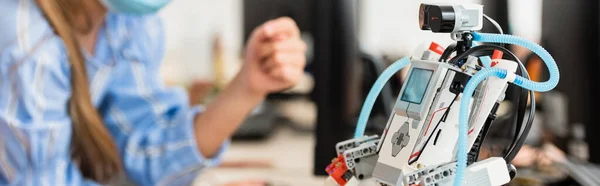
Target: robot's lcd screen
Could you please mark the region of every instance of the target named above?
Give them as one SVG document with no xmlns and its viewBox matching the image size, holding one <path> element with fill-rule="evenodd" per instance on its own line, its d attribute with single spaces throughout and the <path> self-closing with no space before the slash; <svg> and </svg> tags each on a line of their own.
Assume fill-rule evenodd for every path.
<svg viewBox="0 0 600 186">
<path fill-rule="evenodd" d="M 401 100 L 404 101 L 416 104 L 421 104 L 422 100 L 424 96 L 430 81 L 431 77 L 433 74 L 433 70 L 422 69 L 418 68 L 414 68 L 411 73 L 406 86 L 404 92 L 401 97 Z"/>
</svg>

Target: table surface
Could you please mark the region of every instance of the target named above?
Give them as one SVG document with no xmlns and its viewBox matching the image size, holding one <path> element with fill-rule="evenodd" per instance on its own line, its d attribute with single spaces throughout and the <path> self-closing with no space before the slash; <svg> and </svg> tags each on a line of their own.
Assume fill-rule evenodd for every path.
<svg viewBox="0 0 600 186">
<path fill-rule="evenodd" d="M 324 185 L 326 177 L 322 176 L 315 176 L 312 174 L 313 168 L 314 136 L 312 132 L 296 132 L 289 128 L 281 126 L 270 137 L 265 140 L 255 141 L 234 141 L 224 155 L 224 162 L 238 162 L 242 161 L 249 162 L 267 162 L 271 165 L 267 167 L 249 167 L 243 168 L 219 167 L 205 170 L 192 185 L 197 186 L 208 186 L 221 185 L 232 182 L 248 180 L 261 180 L 266 181 L 273 186 L 301 186 L 312 185 L 319 186 Z M 372 180 L 365 180 L 360 184 L 361 186 L 376 185 Z M 522 169 L 521 174 L 526 174 L 526 169 Z"/>
<path fill-rule="evenodd" d="M 279 127 L 268 139 L 260 141 L 233 141 L 229 149 L 224 155 L 224 162 L 239 161 L 266 161 L 271 163 L 272 167 L 229 168 L 221 167 L 205 170 L 194 183 L 195 186 L 214 185 L 219 185 L 235 181 L 248 180 L 265 180 L 275 186 L 288 186 L 323 185 L 325 177 L 312 176 L 313 166 L 314 138 L 312 133 L 298 133 L 286 127 Z"/>
</svg>

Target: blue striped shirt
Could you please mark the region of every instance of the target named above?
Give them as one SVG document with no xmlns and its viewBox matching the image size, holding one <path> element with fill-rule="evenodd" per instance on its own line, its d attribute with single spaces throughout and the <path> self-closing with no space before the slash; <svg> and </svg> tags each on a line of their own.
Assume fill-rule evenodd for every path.
<svg viewBox="0 0 600 186">
<path fill-rule="evenodd" d="M 189 185 L 202 169 L 219 164 L 219 158 L 228 143 L 224 144 L 217 156 L 210 158 L 203 157 L 197 148 L 193 128 L 193 118 L 203 109 L 189 106 L 186 93 L 183 89 L 165 87 L 159 75 L 159 69 L 165 48 L 163 26 L 157 15 L 143 16 L 124 15 L 109 13 L 106 18 L 104 27 L 99 33 L 93 56 L 86 54 L 88 72 L 92 101 L 105 121 L 106 127 L 112 135 L 122 158 L 127 177 L 135 183 L 141 185 Z M 58 36 L 54 34 L 33 0 L 1 0 L 0 8 L 0 185 L 98 185 L 92 181 L 83 178 L 75 163 L 70 159 L 71 121 L 67 111 L 67 105 L 71 92 L 69 64 L 67 60 L 66 49 Z"/>
</svg>

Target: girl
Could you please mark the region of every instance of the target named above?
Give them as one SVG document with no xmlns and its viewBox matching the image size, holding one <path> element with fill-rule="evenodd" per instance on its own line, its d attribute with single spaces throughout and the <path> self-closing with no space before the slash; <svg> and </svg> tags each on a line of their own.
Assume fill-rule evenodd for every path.
<svg viewBox="0 0 600 186">
<path fill-rule="evenodd" d="M 250 111 L 270 93 L 292 87 L 304 71 L 306 45 L 300 40 L 298 28 L 290 18 L 282 18 L 270 21 L 255 30 L 246 46 L 245 61 L 241 71 L 215 101 L 204 108 L 188 106 L 187 95 L 182 90 L 164 87 L 158 75 L 160 63 L 165 48 L 161 22 L 154 13 L 167 4 L 169 0 L 2 0 L 0 4 L 0 109 L 0 185 L 93 185 L 110 183 L 121 172 L 138 185 L 189 185 L 201 169 L 218 164 L 220 155 L 227 144 L 227 140 Z"/>
</svg>

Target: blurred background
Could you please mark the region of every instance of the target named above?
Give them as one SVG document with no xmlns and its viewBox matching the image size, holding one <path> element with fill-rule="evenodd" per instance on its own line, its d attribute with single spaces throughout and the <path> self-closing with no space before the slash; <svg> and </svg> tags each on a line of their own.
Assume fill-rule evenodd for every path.
<svg viewBox="0 0 600 186">
<path fill-rule="evenodd" d="M 405 56 L 416 55 L 424 50 L 424 44 L 433 41 L 446 46 L 452 42 L 448 34 L 435 34 L 420 30 L 418 24 L 418 8 L 420 3 L 432 2 L 426 0 L 176 0 L 160 12 L 165 21 L 167 37 L 167 52 L 161 75 L 169 85 L 187 87 L 190 92 L 190 101 L 195 104 L 209 103 L 236 73 L 243 60 L 244 45 L 251 31 L 265 21 L 282 16 L 289 16 L 296 21 L 302 32 L 302 38 L 308 45 L 306 74 L 299 85 L 288 91 L 271 95 L 248 118 L 236 134 L 222 166 L 203 172 L 196 181 L 197 185 L 215 185 L 253 181 L 267 182 L 273 185 L 322 185 L 326 167 L 335 155 L 334 147 L 337 142 L 351 138 L 362 101 L 380 72 L 395 60 Z M 600 164 L 600 137 L 594 133 L 600 131 L 595 116 L 600 100 L 597 96 L 600 79 L 595 75 L 600 68 L 597 62 L 600 52 L 600 13 L 598 0 L 580 0 L 574 1 L 554 0 L 439 0 L 434 2 L 479 3 L 484 5 L 484 13 L 493 18 L 501 25 L 506 33 L 517 35 L 538 42 L 553 54 L 561 71 L 561 81 L 555 91 L 536 95 L 537 104 L 534 124 L 526 143 L 513 163 L 519 168 L 518 178 L 510 185 L 585 185 L 600 173 L 584 169 Z M 484 144 L 483 156 L 500 156 L 512 137 L 517 105 L 511 98 L 519 93 L 509 89 L 491 133 Z M 368 125 L 368 134 L 381 134 L 403 82 L 403 76 L 400 72 L 383 91 L 375 106 Z M 540 81 L 547 79 L 544 63 L 525 49 L 509 46 L 512 51 L 525 63 L 533 79 Z M 486 23 L 482 32 L 494 32 L 494 28 Z"/>
</svg>

